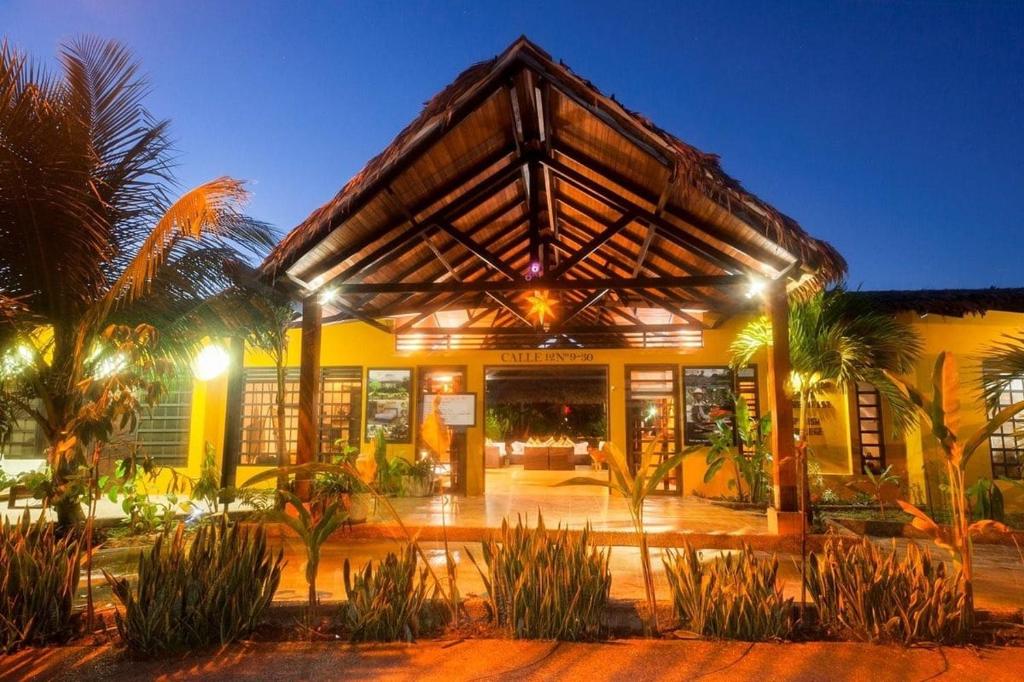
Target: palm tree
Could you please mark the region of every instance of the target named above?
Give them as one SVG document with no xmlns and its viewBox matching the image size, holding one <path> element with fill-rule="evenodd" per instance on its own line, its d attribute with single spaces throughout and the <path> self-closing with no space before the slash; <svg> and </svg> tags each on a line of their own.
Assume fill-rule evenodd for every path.
<svg viewBox="0 0 1024 682">
<path fill-rule="evenodd" d="M 248 195 L 241 182 L 224 176 L 198 186 L 174 200 L 168 122 L 155 120 L 141 104 L 147 88 L 130 53 L 117 43 L 86 38 L 61 47 L 59 72 L 53 74 L 32 65 L 24 55 L 4 43 L 0 47 L 0 261 L 0 350 L 10 362 L 0 384 L 0 400 L 33 417 L 45 438 L 57 488 L 53 498 L 63 522 L 81 510 L 68 482 L 85 455 L 74 431 L 74 418 L 89 399 L 82 387 L 103 368 L 120 370 L 104 333 L 115 326 L 151 325 L 156 333 L 151 352 L 158 359 L 182 361 L 190 358 L 205 337 L 228 334 L 253 317 L 239 304 L 238 280 L 247 259 L 259 258 L 273 243 L 272 230 L 238 212 Z"/>
<path fill-rule="evenodd" d="M 1000 396 L 1008 389 L 1012 381 L 1021 379 L 1024 375 L 1024 331 L 1016 334 L 1006 334 L 998 341 L 992 344 L 981 357 L 982 365 L 984 369 L 982 376 L 983 390 L 984 396 L 989 406 L 997 406 Z"/>
<path fill-rule="evenodd" d="M 913 371 L 922 349 L 922 340 L 911 326 L 887 314 L 876 312 L 866 300 L 841 288 L 835 288 L 791 305 L 789 316 L 789 335 L 791 370 L 790 385 L 800 404 L 799 445 L 806 448 L 808 411 L 816 394 L 831 391 L 844 391 L 860 382 L 872 384 L 889 404 L 894 428 L 900 433 L 915 425 L 917 417 L 914 406 L 886 373 L 905 374 Z M 760 317 L 741 330 L 731 345 L 734 366 L 739 367 L 749 364 L 757 353 L 770 343 L 771 327 L 767 317 Z"/>
<path fill-rule="evenodd" d="M 915 406 L 888 374 L 900 375 L 912 372 L 922 349 L 922 341 L 911 326 L 889 315 L 875 311 L 863 298 L 838 287 L 792 303 L 789 313 L 789 336 L 791 371 L 790 387 L 799 401 L 799 419 L 796 455 L 800 477 L 799 504 L 805 521 L 801 526 L 801 543 L 805 549 L 808 506 L 807 450 L 808 420 L 815 396 L 823 392 L 844 391 L 860 382 L 872 384 L 889 405 L 896 432 L 904 432 L 916 423 L 917 415 Z M 771 326 L 767 317 L 761 317 L 742 329 L 731 346 L 734 367 L 748 366 L 758 351 L 767 347 L 771 338 Z M 802 572 L 807 561 L 802 561 Z M 801 605 L 806 601 L 802 594 Z"/>
</svg>

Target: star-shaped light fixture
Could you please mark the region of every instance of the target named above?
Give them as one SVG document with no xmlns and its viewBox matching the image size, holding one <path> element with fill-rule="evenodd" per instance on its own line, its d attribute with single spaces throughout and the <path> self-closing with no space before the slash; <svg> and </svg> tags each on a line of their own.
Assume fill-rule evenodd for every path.
<svg viewBox="0 0 1024 682">
<path fill-rule="evenodd" d="M 548 291 L 534 291 L 532 295 L 527 297 L 527 301 L 531 304 L 527 315 L 536 316 L 542 327 L 545 323 L 545 317 L 553 317 L 553 306 L 556 301 L 548 297 Z"/>
</svg>

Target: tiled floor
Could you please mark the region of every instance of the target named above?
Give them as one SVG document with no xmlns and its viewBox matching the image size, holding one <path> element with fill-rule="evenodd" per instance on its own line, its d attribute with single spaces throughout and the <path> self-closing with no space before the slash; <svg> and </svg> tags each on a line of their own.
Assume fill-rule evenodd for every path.
<svg viewBox="0 0 1024 682">
<path fill-rule="evenodd" d="M 525 471 L 517 467 L 488 471 L 486 483 L 487 494 L 479 497 L 462 497 L 396 498 L 392 502 L 405 523 L 412 526 L 441 526 L 443 513 L 446 525 L 467 528 L 498 528 L 505 517 L 513 521 L 520 515 L 534 524 L 539 512 L 548 526 L 564 525 L 577 530 L 589 522 L 596 531 L 632 531 L 632 526 L 625 500 L 604 488 L 586 485 L 562 486 L 556 485 L 572 477 L 587 477 L 594 481 L 607 480 L 604 473 L 581 468 L 575 472 Z M 676 531 L 681 532 L 737 534 L 766 534 L 768 530 L 765 514 L 726 509 L 693 497 L 651 496 L 646 505 L 646 527 L 652 533 Z M 389 517 L 381 510 L 377 510 L 375 521 L 387 524 Z"/>
</svg>

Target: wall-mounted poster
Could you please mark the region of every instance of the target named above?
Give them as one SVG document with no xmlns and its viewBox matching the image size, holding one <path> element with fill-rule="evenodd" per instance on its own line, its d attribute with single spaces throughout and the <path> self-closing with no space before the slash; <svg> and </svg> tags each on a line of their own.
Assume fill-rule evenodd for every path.
<svg viewBox="0 0 1024 682">
<path fill-rule="evenodd" d="M 439 410 L 441 419 L 446 426 L 453 427 L 476 427 L 476 393 L 439 393 L 437 394 L 422 394 L 421 399 L 421 410 L 424 423 L 429 415 L 435 411 L 435 405 Z"/>
<path fill-rule="evenodd" d="M 372 441 L 378 432 L 382 432 L 387 442 L 396 443 L 411 443 L 411 430 L 410 426 L 412 374 L 412 369 L 367 369 L 367 386 L 366 441 Z"/>
<path fill-rule="evenodd" d="M 685 415 L 684 436 L 686 444 L 710 444 L 715 423 L 722 411 L 730 412 L 734 409 L 733 400 L 733 373 L 728 367 L 684 367 L 683 382 Z"/>
</svg>

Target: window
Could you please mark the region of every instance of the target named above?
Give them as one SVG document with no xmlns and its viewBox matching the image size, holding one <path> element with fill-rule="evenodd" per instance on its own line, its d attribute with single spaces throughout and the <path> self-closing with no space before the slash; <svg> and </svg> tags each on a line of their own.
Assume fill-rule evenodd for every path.
<svg viewBox="0 0 1024 682">
<path fill-rule="evenodd" d="M 137 448 L 137 455 L 150 457 L 155 463 L 165 466 L 183 466 L 187 464 L 188 456 L 192 393 L 191 379 L 182 379 L 169 384 L 163 400 L 151 408 L 144 405 L 140 408 L 136 432 L 115 432 L 108 443 L 103 448 L 103 459 L 109 463 L 129 456 L 131 449 Z"/>
<path fill-rule="evenodd" d="M 40 459 L 45 457 L 44 451 L 46 446 L 43 441 L 42 434 L 35 420 L 26 413 L 20 413 L 12 425 L 12 431 L 9 442 L 0 447 L 0 453 L 4 458 L 17 459 Z"/>
<path fill-rule="evenodd" d="M 192 392 L 191 382 L 184 382 L 184 385 L 170 390 L 163 400 L 151 409 L 144 408 L 140 416 L 137 434 L 143 452 L 160 464 L 168 466 L 182 466 L 187 463 L 188 455 Z"/>
<path fill-rule="evenodd" d="M 989 437 L 989 441 L 993 478 L 1004 476 L 1008 478 L 1021 479 L 1024 461 L 1024 438 L 1021 438 L 1021 433 L 1024 428 L 1024 413 L 1017 413 Z M 1008 386 L 999 397 L 996 410 L 1004 408 L 1024 399 L 1024 377 L 1016 377 L 1010 381 Z"/>
<path fill-rule="evenodd" d="M 626 389 L 628 462 L 635 472 L 645 451 L 657 439 L 656 450 L 655 464 L 680 450 L 678 402 L 679 386 L 678 372 L 676 366 L 639 366 L 627 368 L 627 385 Z M 664 494 L 682 494 L 682 467 L 678 467 L 664 479 L 658 492 Z"/>
<path fill-rule="evenodd" d="M 871 472 L 877 474 L 885 468 L 885 453 L 880 395 L 873 385 L 863 382 L 857 382 L 854 388 L 854 397 L 856 421 L 856 436 L 853 445 L 855 451 L 859 451 L 862 473 Z"/>
<path fill-rule="evenodd" d="M 735 395 L 745 401 L 748 407 L 750 421 L 758 428 L 761 415 L 758 388 L 758 373 L 756 365 L 749 365 L 735 372 Z M 736 443 L 741 453 L 749 455 L 749 453 L 744 453 L 744 446 L 737 433 Z"/>
<path fill-rule="evenodd" d="M 362 368 L 333 367 L 324 369 L 321 379 L 320 426 L 321 454 L 340 453 L 350 446 L 358 447 L 360 443 L 360 432 L 362 397 Z"/>
<path fill-rule="evenodd" d="M 329 367 L 321 369 L 320 386 L 320 423 L 319 432 L 320 454 L 340 453 L 349 445 L 359 445 L 362 395 L 362 370 L 358 367 Z M 276 370 L 272 368 L 246 368 L 244 372 L 240 465 L 276 465 L 278 461 L 276 430 Z M 284 426 L 286 463 L 294 462 L 298 431 L 299 368 L 289 368 L 285 373 L 284 394 Z"/>
<path fill-rule="evenodd" d="M 245 465 L 264 465 L 273 466 L 278 464 L 277 442 L 275 429 L 277 381 L 275 368 L 245 368 L 244 373 L 244 384 L 242 414 L 241 450 L 239 463 Z M 284 387 L 284 440 L 287 462 L 291 462 L 297 441 L 299 372 L 297 368 L 286 369 Z"/>
</svg>

